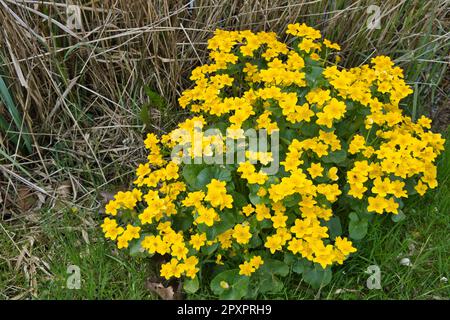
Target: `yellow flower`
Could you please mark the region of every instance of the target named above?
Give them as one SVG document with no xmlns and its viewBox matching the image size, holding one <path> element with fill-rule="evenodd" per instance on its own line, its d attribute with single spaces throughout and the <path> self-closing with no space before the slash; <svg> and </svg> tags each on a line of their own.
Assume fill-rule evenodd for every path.
<svg viewBox="0 0 450 320">
<path fill-rule="evenodd" d="M 331 180 L 336 181 L 340 178 L 338 177 L 337 173 L 338 171 L 337 167 L 333 167 L 329 169 L 327 175 Z"/>
<path fill-rule="evenodd" d="M 210 183 L 207 185 L 208 191 L 204 201 L 209 201 L 214 208 L 219 207 L 221 211 L 225 208 L 232 208 L 233 198 L 226 193 L 226 182 L 217 180 L 218 179 L 212 179 Z"/>
<path fill-rule="evenodd" d="M 192 192 L 188 193 L 186 197 L 182 202 L 183 205 L 187 207 L 191 207 L 194 206 L 197 208 L 201 206 L 201 202 L 205 197 L 205 193 L 202 191 L 195 191 L 197 192 Z"/>
<path fill-rule="evenodd" d="M 368 200 L 369 206 L 368 204 L 367 210 L 370 212 L 376 212 L 382 214 L 386 208 L 387 204 L 386 203 L 386 199 L 380 196 L 376 196 L 378 197 L 369 197 Z"/>
<path fill-rule="evenodd" d="M 423 181 L 419 181 L 415 187 L 415 190 L 419 193 L 417 194 L 424 195 L 426 191 L 428 188 L 425 183 L 424 185 L 422 182 Z"/>
<path fill-rule="evenodd" d="M 391 186 L 390 179 L 386 178 L 382 180 L 381 178 L 377 178 L 374 182 L 374 186 L 373 186 L 371 191 L 381 197 L 385 197 L 389 192 L 390 194 Z"/>
<path fill-rule="evenodd" d="M 249 216 L 255 211 L 254 207 L 250 204 L 247 205 L 242 208 L 242 212 L 248 217 Z"/>
<path fill-rule="evenodd" d="M 188 251 L 189 250 L 185 247 L 184 243 L 175 243 L 177 244 L 173 244 L 171 248 L 171 252 L 172 256 L 173 256 L 180 260 L 186 258 Z"/>
<path fill-rule="evenodd" d="M 124 232 L 124 228 L 120 227 L 111 227 L 113 228 L 109 228 L 105 233 L 105 237 L 110 239 L 113 240 L 114 240 L 120 235 Z"/>
<path fill-rule="evenodd" d="M 186 275 L 186 276 L 191 278 L 191 279 L 195 278 L 196 275 L 200 269 L 196 267 L 199 261 L 197 257 L 193 256 L 191 256 L 184 260 L 183 268 Z"/>
<path fill-rule="evenodd" d="M 267 190 L 263 188 L 260 188 L 257 193 L 257 194 L 259 197 L 263 197 L 267 194 Z"/>
<path fill-rule="evenodd" d="M 262 264 L 263 266 L 264 262 L 261 257 L 262 256 L 253 256 L 250 260 L 250 264 L 256 269 L 258 269 Z"/>
<path fill-rule="evenodd" d="M 286 222 L 288 218 L 288 217 L 282 214 L 277 214 L 273 216 L 272 215 L 271 219 L 273 223 L 273 227 L 277 229 L 286 226 Z"/>
<path fill-rule="evenodd" d="M 138 239 L 139 239 L 140 235 L 139 233 L 141 229 L 141 227 L 137 226 L 136 227 L 132 225 L 128 224 L 126 229 L 123 234 L 123 238 L 124 236 L 127 240 Z"/>
<path fill-rule="evenodd" d="M 321 177 L 322 175 L 323 170 L 324 170 L 320 163 L 312 163 L 310 167 L 307 170 L 313 179 L 317 177 Z"/>
<path fill-rule="evenodd" d="M 129 239 L 126 235 L 125 237 L 123 234 L 117 238 L 117 245 L 119 249 L 127 248 L 128 246 Z"/>
<path fill-rule="evenodd" d="M 250 226 L 245 226 L 241 224 L 237 224 L 234 228 L 234 233 L 233 231 L 232 237 L 236 239 L 237 243 L 242 244 L 247 244 L 251 238 L 252 236 L 250 232 Z"/>
<path fill-rule="evenodd" d="M 335 238 L 335 245 L 340 252 L 342 252 L 342 254 L 347 255 L 349 254 L 358 251 L 352 246 L 352 242 L 349 241 L 345 238 L 339 236 Z"/>
<path fill-rule="evenodd" d="M 324 39 L 323 42 L 324 45 L 329 48 L 332 49 L 339 50 L 337 51 L 341 50 L 341 48 L 338 43 L 333 43 L 327 39 Z"/>
<path fill-rule="evenodd" d="M 111 219 L 107 217 L 106 219 L 105 217 L 103 224 L 101 226 L 104 232 L 108 231 L 109 229 L 117 227 L 117 221 L 115 219 Z"/>
<path fill-rule="evenodd" d="M 108 203 L 105 207 L 105 211 L 106 213 L 114 216 L 117 215 L 117 211 L 120 207 L 120 206 L 117 201 L 113 200 L 112 200 L 108 202 Z"/>
<path fill-rule="evenodd" d="M 184 273 L 184 269 L 182 264 L 179 264 L 179 261 L 174 258 L 169 262 L 162 265 L 161 266 L 160 275 L 165 278 L 169 279 L 172 277 L 180 278 L 182 273 L 183 271 Z"/>
<path fill-rule="evenodd" d="M 300 253 L 303 249 L 303 241 L 299 239 L 295 238 L 291 239 L 288 246 L 288 250 L 295 254 Z"/>
<path fill-rule="evenodd" d="M 385 207 L 386 212 L 397 214 L 398 214 L 398 211 L 399 205 L 395 200 L 394 198 L 391 198 L 386 201 L 386 209 Z"/>
<path fill-rule="evenodd" d="M 312 49 L 315 49 L 319 46 L 310 39 L 306 38 L 301 41 L 301 42 L 298 46 L 299 49 L 306 52 L 306 53 L 310 53 Z"/>
<path fill-rule="evenodd" d="M 239 274 L 241 275 L 250 276 L 255 270 L 255 268 L 248 262 L 244 262 L 243 264 L 239 265 L 239 270 L 240 268 Z"/>
<path fill-rule="evenodd" d="M 206 242 L 206 234 L 202 233 L 203 234 L 196 234 L 192 235 L 189 243 L 191 244 L 194 249 L 199 250 Z"/>
<path fill-rule="evenodd" d="M 151 236 L 146 236 L 141 243 L 141 246 L 145 249 L 151 254 L 155 253 L 158 249 L 160 246 L 162 242 L 161 237 L 159 236 L 149 235 Z"/>
<path fill-rule="evenodd" d="M 216 220 L 219 220 L 219 217 L 216 211 L 212 208 L 207 208 L 202 206 L 198 208 L 198 216 L 196 220 L 195 220 L 197 224 L 203 223 L 210 227 L 213 225 Z"/>
<path fill-rule="evenodd" d="M 256 204 L 255 209 L 256 215 L 256 219 L 259 221 L 261 221 L 265 219 L 271 219 L 270 210 L 265 204 Z"/>
<path fill-rule="evenodd" d="M 282 240 L 279 236 L 275 235 L 273 236 L 268 236 L 265 243 L 265 247 L 269 249 L 272 254 L 276 253 L 274 252 L 282 249 Z"/>
<path fill-rule="evenodd" d="M 218 254 L 216 258 L 215 264 L 216 263 L 218 265 L 223 265 L 224 263 L 222 261 L 222 255 L 220 254 Z"/>
</svg>

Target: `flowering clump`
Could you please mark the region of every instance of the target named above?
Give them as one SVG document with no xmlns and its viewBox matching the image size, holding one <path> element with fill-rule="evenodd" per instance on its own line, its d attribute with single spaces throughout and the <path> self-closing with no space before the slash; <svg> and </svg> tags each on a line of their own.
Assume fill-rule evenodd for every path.
<svg viewBox="0 0 450 320">
<path fill-rule="evenodd" d="M 331 265 L 342 263 L 356 248 L 344 234 L 357 241 L 365 236 L 368 224 L 376 214 L 402 215 L 403 199 L 416 193 L 421 194 L 437 186 L 435 159 L 443 149 L 444 141 L 441 136 L 430 131 L 431 121 L 423 116 L 415 122 L 400 109 L 400 101 L 413 92 L 403 79 L 403 71 L 386 56 L 372 57 L 370 64 L 346 70 L 326 61 L 340 49 L 339 45 L 323 38 L 320 32 L 303 24 L 290 24 L 286 33 L 293 37 L 289 47 L 270 32 L 232 31 L 217 30 L 208 43 L 210 62 L 195 69 L 190 78 L 196 85 L 182 93 L 179 101 L 181 108 L 190 108 L 193 116 L 180 124 L 171 132 L 159 138 L 149 133 L 144 144 L 149 151 L 148 162 L 139 165 L 136 172 L 135 188 L 131 191 L 118 193 L 106 206 L 107 217 L 102 226 L 105 236 L 117 243 L 118 248 L 129 248 L 133 252 L 164 255 L 168 257 L 161 267 L 161 275 L 167 279 L 184 277 L 186 291 L 194 292 L 199 288 L 199 279 L 210 282 L 212 291 L 224 298 L 250 297 L 254 294 L 280 290 L 284 286 L 280 279 L 291 271 L 302 274 L 305 281 L 315 287 L 329 283 L 331 276 Z M 249 129 L 265 130 L 270 137 L 279 136 L 279 149 L 247 150 L 242 160 L 222 164 L 196 160 L 231 153 L 226 138 L 246 143 L 245 132 Z M 197 127 L 217 128 L 215 135 L 201 135 Z M 271 175 L 266 169 L 279 159 L 279 169 Z M 182 151 L 172 152 L 178 146 L 184 146 Z"/>
</svg>

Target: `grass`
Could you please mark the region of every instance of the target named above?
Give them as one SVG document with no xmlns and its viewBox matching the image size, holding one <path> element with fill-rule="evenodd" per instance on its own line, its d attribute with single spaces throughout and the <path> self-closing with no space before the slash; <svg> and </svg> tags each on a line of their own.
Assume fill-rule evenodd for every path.
<svg viewBox="0 0 450 320">
<path fill-rule="evenodd" d="M 0 299 L 101 298 L 156 298 L 145 287 L 145 278 L 156 271 L 146 261 L 134 260 L 115 250 L 103 239 L 98 229 L 100 201 L 97 195 L 108 188 L 126 189 L 130 182 L 132 171 L 145 156 L 141 145 L 144 131 L 167 132 L 184 114 L 178 110 L 176 100 L 180 92 L 191 85 L 188 76 L 193 67 L 205 60 L 205 43 L 215 28 L 271 30 L 281 35 L 288 23 L 303 21 L 321 30 L 326 37 L 342 45 L 342 63 L 345 67 L 356 66 L 379 54 L 390 55 L 405 71 L 405 78 L 416 92 L 405 101 L 405 110 L 414 117 L 424 114 L 433 118 L 434 130 L 443 132 L 448 127 L 450 81 L 448 72 L 450 40 L 446 0 L 379 1 L 382 15 L 381 29 L 367 30 L 367 8 L 374 0 L 340 1 L 295 1 L 237 0 L 216 1 L 196 0 L 192 11 L 186 5 L 187 1 L 146 0 L 105 2 L 71 1 L 81 6 L 83 30 L 70 30 L 64 24 L 66 4 L 47 1 L 36 5 L 19 1 L 5 0 L 0 2 L 1 38 L 11 45 L 0 48 Z M 449 284 L 438 279 L 449 276 L 449 243 L 447 239 L 449 220 L 449 158 L 448 152 L 440 159 L 440 187 L 421 199 L 411 198 L 408 202 L 407 220 L 395 224 L 387 218 L 380 217 L 350 262 L 335 270 L 334 282 L 317 292 L 309 289 L 294 275 L 286 280 L 286 292 L 269 298 L 433 298 L 449 296 Z M 381 267 L 383 290 L 368 290 L 365 286 L 367 267 L 373 263 Z M 66 289 L 67 267 L 72 264 L 80 266 L 82 282 L 81 290 Z M 153 105 L 147 90 L 160 94 L 168 102 L 162 107 Z M 401 266 L 398 260 L 411 252 L 412 267 Z M 206 289 L 191 298 L 211 298 L 211 293 Z"/>
</svg>

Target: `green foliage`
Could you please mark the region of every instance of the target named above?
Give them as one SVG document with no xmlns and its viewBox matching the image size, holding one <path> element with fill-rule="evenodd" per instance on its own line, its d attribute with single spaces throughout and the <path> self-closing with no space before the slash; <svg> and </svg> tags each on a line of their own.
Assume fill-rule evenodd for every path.
<svg viewBox="0 0 450 320">
<path fill-rule="evenodd" d="M 367 233 L 368 227 L 368 220 L 364 218 L 360 218 L 357 213 L 353 212 L 349 215 L 350 222 L 349 220 L 349 234 L 352 239 L 356 240 L 360 240 L 364 238 Z"/>
<path fill-rule="evenodd" d="M 14 127 L 8 124 L 8 123 L 0 113 L 0 128 L 6 135 L 10 137 L 13 143 L 18 145 L 21 149 L 25 150 L 30 154 L 32 150 L 31 139 L 29 132 L 22 116 L 15 104 L 13 100 L 6 84 L 2 76 L 0 74 L 0 101 L 4 103 L 14 124 L 15 124 L 15 129 L 20 133 L 14 133 Z"/>
</svg>

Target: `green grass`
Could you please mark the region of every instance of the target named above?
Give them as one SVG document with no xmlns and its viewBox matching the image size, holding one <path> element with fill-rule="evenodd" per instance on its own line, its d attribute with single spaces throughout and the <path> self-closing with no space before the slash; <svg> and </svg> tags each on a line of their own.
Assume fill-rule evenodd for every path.
<svg viewBox="0 0 450 320">
<path fill-rule="evenodd" d="M 146 278 L 151 274 L 150 265 L 145 261 L 135 261 L 114 249 L 104 238 L 100 230 L 95 226 L 89 229 L 84 229 L 79 225 L 85 225 L 85 218 L 82 213 L 70 212 L 64 213 L 61 219 L 53 220 L 49 219 L 43 223 L 44 232 L 47 237 L 47 250 L 51 253 L 49 260 L 51 271 L 55 276 L 53 279 L 43 280 L 37 298 L 44 299 L 141 299 L 152 298 L 150 292 L 145 290 L 144 286 Z M 80 268 L 81 286 L 79 290 L 67 288 L 67 279 L 70 275 L 67 269 L 69 265 L 75 265 Z M 46 211 L 44 215 L 48 215 L 51 213 Z M 95 223 L 99 222 L 96 216 Z"/>
<path fill-rule="evenodd" d="M 332 282 L 319 290 L 314 290 L 304 283 L 299 275 L 291 274 L 285 280 L 285 290 L 279 294 L 260 296 L 265 299 L 447 299 L 450 295 L 450 283 L 440 280 L 444 277 L 450 279 L 450 242 L 448 236 L 450 229 L 450 167 L 450 137 L 447 133 L 446 152 L 438 159 L 439 187 L 427 193 L 425 197 L 411 197 L 405 204 L 406 219 L 394 224 L 388 215 L 378 217 L 371 226 L 365 239 L 356 244 L 359 250 L 340 267 L 335 268 Z M 35 262 L 33 277 L 30 259 L 24 265 L 8 261 L 8 254 L 13 255 L 21 248 L 23 243 L 15 243 L 8 237 L 0 237 L 0 247 L 3 258 L 0 262 L 0 291 L 6 297 L 13 297 L 21 287 L 26 294 L 20 297 L 31 297 L 39 299 L 153 299 L 157 297 L 145 288 L 145 280 L 156 273 L 156 266 L 144 259 L 131 258 L 126 253 L 117 251 L 111 243 L 104 240 L 99 227 L 101 215 L 96 212 L 69 210 L 61 211 L 46 209 L 41 212 L 39 235 L 31 255 L 44 263 Z M 369 275 L 365 272 L 370 265 L 378 265 L 381 271 L 381 290 L 369 290 L 366 286 L 366 281 Z M 69 265 L 79 265 L 82 282 L 79 290 L 67 288 L 66 283 L 69 276 L 67 269 Z M 187 298 L 204 299 L 214 298 L 207 287 Z M 14 270 L 16 264 L 20 265 L 19 269 L 27 269 L 32 281 L 23 273 Z M 410 258 L 412 266 L 400 265 L 400 258 Z M 12 237 L 25 230 L 8 230 L 5 223 L 6 232 Z M 49 275 L 41 271 L 47 265 Z"/>
</svg>

